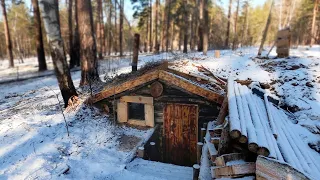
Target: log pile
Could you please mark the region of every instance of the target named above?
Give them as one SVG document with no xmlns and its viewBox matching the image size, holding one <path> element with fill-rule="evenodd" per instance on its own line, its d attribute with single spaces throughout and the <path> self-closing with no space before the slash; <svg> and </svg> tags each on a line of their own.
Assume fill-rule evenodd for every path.
<svg viewBox="0 0 320 180">
<path fill-rule="evenodd" d="M 312 177 L 316 179 L 320 179 L 320 163 L 315 160 L 311 153 L 312 150 L 303 142 L 299 135 L 294 132 L 293 125 L 285 111 L 271 104 L 267 95 L 265 94 L 262 99 L 252 93 L 251 89 L 236 82 L 229 78 L 227 86 L 230 128 L 229 131 L 230 136 L 233 142 L 239 143 L 233 147 L 247 147 L 247 150 L 252 153 L 273 159 L 281 163 L 287 163 L 297 170 L 308 175 L 308 177 Z"/>
</svg>

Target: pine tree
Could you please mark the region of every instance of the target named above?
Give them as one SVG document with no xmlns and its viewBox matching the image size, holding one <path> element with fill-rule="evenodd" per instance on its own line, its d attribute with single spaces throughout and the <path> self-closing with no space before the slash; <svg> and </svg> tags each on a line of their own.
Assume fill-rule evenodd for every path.
<svg viewBox="0 0 320 180">
<path fill-rule="evenodd" d="M 36 44 L 38 60 L 39 67 L 39 71 L 43 71 L 48 69 L 47 68 L 45 56 L 43 41 L 41 25 L 41 21 L 39 7 L 38 0 L 32 0 L 33 9 L 34 13 L 34 24 L 35 32 Z M 71 0 L 70 0 L 71 2 L 73 1 Z"/>
<path fill-rule="evenodd" d="M 9 66 L 10 68 L 14 67 L 14 62 L 12 50 L 12 45 L 10 33 L 7 17 L 6 7 L 5 0 L 1 0 L 1 4 L 2 12 L 4 23 L 3 22 L 4 26 L 6 42 L 7 55 L 9 60 Z"/>
<path fill-rule="evenodd" d="M 97 57 L 96 58 L 97 51 L 96 44 L 94 34 L 93 21 L 92 8 L 91 1 L 89 0 L 79 0 L 77 6 L 78 12 L 79 28 L 80 40 L 80 44 L 81 52 L 80 50 L 81 64 L 81 77 L 80 86 L 87 85 L 91 83 L 92 81 L 96 81 L 99 80 L 98 70 Z"/>
</svg>

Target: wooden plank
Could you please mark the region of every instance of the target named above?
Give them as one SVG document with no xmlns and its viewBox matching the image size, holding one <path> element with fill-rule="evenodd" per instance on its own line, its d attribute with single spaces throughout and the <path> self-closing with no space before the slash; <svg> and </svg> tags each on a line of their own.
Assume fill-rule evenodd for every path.
<svg viewBox="0 0 320 180">
<path fill-rule="evenodd" d="M 154 118 L 154 106 L 149 104 L 145 104 L 144 106 L 145 114 L 145 122 L 146 126 L 154 127 L 155 123 Z"/>
<path fill-rule="evenodd" d="M 239 160 L 243 160 L 245 159 L 245 155 L 240 153 L 232 153 L 228 154 L 225 154 L 221 156 L 218 156 L 216 159 L 216 166 L 226 166 L 226 163 L 232 161 Z"/>
<path fill-rule="evenodd" d="M 289 179 L 300 180 L 311 179 L 305 175 L 292 167 L 290 165 L 283 163 L 279 163 L 278 161 L 267 158 L 262 156 L 258 156 L 256 163 L 256 174 L 259 178 L 258 179 L 278 180 L 279 179 Z"/>
<path fill-rule="evenodd" d="M 123 96 L 120 98 L 120 102 L 124 102 L 128 103 L 128 102 L 132 103 L 136 103 L 147 104 L 153 105 L 153 97 L 137 96 Z"/>
<path fill-rule="evenodd" d="M 171 156 L 169 156 L 170 148 L 171 148 L 170 143 L 171 130 L 170 126 L 172 118 L 173 108 L 173 104 L 166 104 L 163 109 L 163 117 L 164 125 L 163 129 L 164 141 L 165 143 L 163 144 L 164 148 L 164 156 L 165 162 L 167 162 L 169 161 Z"/>
<path fill-rule="evenodd" d="M 146 121 L 142 120 L 129 119 L 127 122 L 129 124 L 139 126 L 146 126 Z"/>
<path fill-rule="evenodd" d="M 159 77 L 162 80 L 169 83 L 173 84 L 178 87 L 182 88 L 194 94 L 196 94 L 203 97 L 218 103 L 221 104 L 222 104 L 224 98 L 223 97 L 223 96 L 219 94 L 204 88 L 191 82 L 182 78 L 180 78 L 173 74 L 162 70 L 160 70 Z"/>
<path fill-rule="evenodd" d="M 189 125 L 190 129 L 189 133 L 190 137 L 189 136 L 190 157 L 192 162 L 196 162 L 196 155 L 195 157 L 197 150 L 196 146 L 197 148 L 198 136 L 198 125 L 199 109 L 198 105 L 190 105 L 190 107 L 189 112 L 190 110 L 189 117 Z"/>
<path fill-rule="evenodd" d="M 183 140 L 182 149 L 185 150 L 181 153 L 183 153 L 183 158 L 185 159 L 189 159 L 190 155 L 190 148 L 191 148 L 189 143 L 190 141 L 190 134 L 188 133 L 192 132 L 190 130 L 190 120 L 189 116 L 190 112 L 190 107 L 186 106 L 182 106 L 182 136 Z"/>
<path fill-rule="evenodd" d="M 145 74 L 141 76 L 137 76 L 137 77 L 131 80 L 129 80 L 119 84 L 120 85 L 114 85 L 108 88 L 88 99 L 87 103 L 95 103 L 101 100 L 109 97 L 115 94 L 116 94 L 129 90 L 133 88 L 151 81 L 159 78 L 159 70 L 156 70 Z"/>
<path fill-rule="evenodd" d="M 228 177 L 237 177 L 254 174 L 256 170 L 256 166 L 255 163 L 251 162 L 247 162 L 249 163 L 242 164 L 230 165 L 231 166 L 215 167 L 213 169 L 213 173 L 215 174 L 215 178 Z"/>
<path fill-rule="evenodd" d="M 128 104 L 124 102 L 118 102 L 117 105 L 117 116 L 118 122 L 123 123 L 124 123 L 128 121 Z"/>
</svg>

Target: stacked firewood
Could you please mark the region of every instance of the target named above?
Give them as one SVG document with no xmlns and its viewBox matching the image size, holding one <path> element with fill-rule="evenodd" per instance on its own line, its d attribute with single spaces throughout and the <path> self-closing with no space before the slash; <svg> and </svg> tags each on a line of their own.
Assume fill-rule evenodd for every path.
<svg viewBox="0 0 320 180">
<path fill-rule="evenodd" d="M 230 127 L 229 131 L 231 139 L 237 142 L 243 146 L 247 145 L 247 149 L 253 153 L 274 159 L 275 159 L 279 162 L 283 162 L 287 163 L 294 168 L 312 177 L 320 177 L 320 165 L 311 154 L 312 154 L 311 150 L 294 131 L 293 125 L 290 121 L 288 116 L 285 111 L 277 107 L 270 103 L 266 94 L 264 94 L 263 99 L 253 94 L 249 88 L 229 79 L 227 85 L 229 112 L 229 119 Z"/>
</svg>

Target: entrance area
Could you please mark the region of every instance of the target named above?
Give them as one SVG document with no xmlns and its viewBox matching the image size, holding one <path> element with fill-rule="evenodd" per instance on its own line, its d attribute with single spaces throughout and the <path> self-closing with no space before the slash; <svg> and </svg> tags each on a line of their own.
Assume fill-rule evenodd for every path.
<svg viewBox="0 0 320 180">
<path fill-rule="evenodd" d="M 173 103 L 171 104 L 167 104 L 164 106 L 163 115 L 164 120 L 163 129 L 163 158 L 164 162 L 170 163 L 178 165 L 188 166 L 192 166 L 196 161 L 196 151 L 198 124 L 198 105 L 190 104 L 177 104 Z"/>
</svg>

